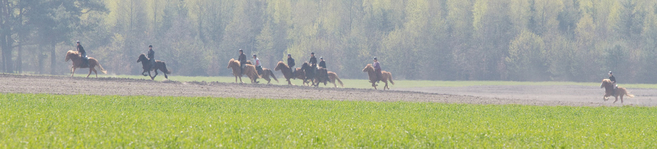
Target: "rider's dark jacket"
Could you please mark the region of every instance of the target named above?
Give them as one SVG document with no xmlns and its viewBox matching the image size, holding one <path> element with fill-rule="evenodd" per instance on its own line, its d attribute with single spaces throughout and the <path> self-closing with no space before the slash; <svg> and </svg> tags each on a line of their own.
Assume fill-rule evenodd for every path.
<svg viewBox="0 0 657 149">
<path fill-rule="evenodd" d="M 154 59 L 154 52 L 151 48 L 150 50 L 149 48 L 148 55 L 149 60 L 153 61 Z"/>
<path fill-rule="evenodd" d="M 614 76 L 613 75 L 609 77 L 609 80 L 613 82 L 614 83 L 616 83 L 616 80 Z"/>
<path fill-rule="evenodd" d="M 287 59 L 287 63 L 290 68 L 293 68 L 295 66 L 295 62 L 294 59 L 290 57 L 290 58 Z"/>
<path fill-rule="evenodd" d="M 311 66 L 312 67 L 316 67 L 317 65 L 317 59 L 313 56 L 312 56 L 309 61 L 309 63 Z"/>
<path fill-rule="evenodd" d="M 319 67 L 323 68 L 327 68 L 325 62 L 326 61 L 320 61 L 319 63 Z"/>
<path fill-rule="evenodd" d="M 240 65 L 245 65 L 247 60 L 246 55 L 242 53 L 242 55 L 241 53 L 238 59 L 238 60 L 240 63 Z"/>
<path fill-rule="evenodd" d="M 86 56 L 86 52 L 82 46 L 83 45 L 77 45 L 77 49 L 79 53 L 80 52 L 81 55 L 84 59 Z"/>
</svg>

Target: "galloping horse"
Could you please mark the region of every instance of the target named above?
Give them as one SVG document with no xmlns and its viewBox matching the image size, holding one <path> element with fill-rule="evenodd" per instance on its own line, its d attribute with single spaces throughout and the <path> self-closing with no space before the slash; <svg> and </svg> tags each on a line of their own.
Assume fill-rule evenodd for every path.
<svg viewBox="0 0 657 149">
<path fill-rule="evenodd" d="M 612 82 L 608 79 L 603 79 L 600 87 L 603 88 L 605 88 L 605 95 L 603 96 L 603 100 L 606 101 L 607 101 L 609 96 L 614 96 L 615 98 L 615 99 L 614 103 L 618 101 L 618 98 L 620 95 L 621 103 L 623 103 L 623 96 L 626 95 L 630 98 L 634 97 L 634 95 L 630 94 L 626 89 L 622 87 L 618 87 L 616 90 L 615 95 L 612 95 L 614 91 L 614 87 Z"/>
<path fill-rule="evenodd" d="M 316 87 L 318 87 L 320 83 L 324 83 L 325 87 L 328 81 L 327 78 L 327 69 L 325 68 L 318 68 L 320 69 L 316 69 L 316 73 L 312 82 L 312 85 Z"/>
<path fill-rule="evenodd" d="M 291 83 L 290 79 L 305 79 L 305 72 L 300 68 L 296 68 L 296 71 L 293 75 L 291 69 L 288 65 L 281 61 L 280 60 L 277 64 L 276 68 L 275 66 L 275 71 L 279 71 L 280 70 L 283 74 L 285 78 L 288 83 L 288 85 L 295 85 Z M 303 82 L 303 85 L 307 84 L 305 83 L 307 82 Z"/>
<path fill-rule="evenodd" d="M 327 73 L 329 77 L 329 81 L 328 79 L 329 82 L 334 84 L 334 87 L 338 88 L 337 87 L 336 80 L 337 80 L 341 87 L 345 87 L 344 86 L 342 82 L 336 73 L 331 71 L 328 71 Z"/>
<path fill-rule="evenodd" d="M 377 89 L 376 84 L 377 80 L 376 79 L 377 77 L 374 68 L 371 64 L 368 64 L 363 70 L 363 72 L 367 72 L 371 83 L 372 83 L 372 88 L 373 86 L 376 90 Z M 387 88 L 389 91 L 388 81 L 390 81 L 394 86 L 394 82 L 393 82 L 391 73 L 386 71 L 382 71 L 381 77 L 383 77 L 379 80 L 382 81 L 385 83 L 384 90 Z"/>
<path fill-rule="evenodd" d="M 148 72 L 148 76 L 151 77 L 152 81 L 158 74 L 158 69 L 164 73 L 166 79 L 168 79 L 167 73 L 168 74 L 172 73 L 166 67 L 166 66 L 165 62 L 158 60 L 155 61 L 155 65 L 149 70 L 147 70 L 149 59 L 144 55 L 146 54 L 141 54 L 139 57 L 137 62 L 139 63 L 140 62 L 142 63 L 143 69 L 142 75 L 147 76 L 144 73 Z M 151 76 L 150 70 L 155 72 L 155 76 Z"/>
<path fill-rule="evenodd" d="M 308 63 L 309 62 L 305 62 L 301 65 L 303 66 L 299 69 L 297 70 L 300 70 L 304 72 L 305 78 L 303 78 L 303 83 L 305 86 L 306 82 L 310 81 L 311 84 L 308 85 L 314 85 L 313 80 L 315 76 L 315 72 L 312 70 L 315 69 L 311 67 Z"/>
<path fill-rule="evenodd" d="M 241 78 L 242 76 L 240 66 L 240 62 L 236 60 L 232 59 L 231 59 L 228 64 L 227 68 L 232 68 L 233 72 L 233 74 L 235 77 L 236 83 L 237 81 L 238 77 L 241 84 L 242 83 L 243 83 Z M 252 83 L 255 83 L 255 79 L 259 78 L 260 77 L 257 72 L 254 65 L 246 64 L 245 63 L 244 74 L 246 75 L 250 78 Z"/>
<path fill-rule="evenodd" d="M 87 66 L 83 66 L 83 62 L 80 54 L 76 51 L 69 50 L 67 53 L 65 60 L 65 62 L 68 62 L 70 59 L 72 62 L 71 72 L 71 76 L 72 78 L 76 69 L 77 68 L 89 68 L 89 75 L 88 73 L 87 78 L 89 77 L 92 71 L 96 74 L 96 78 L 98 77 L 97 74 L 95 67 L 99 67 L 102 73 L 107 74 L 107 71 L 100 65 L 96 59 L 92 57 L 88 57 L 88 67 Z"/>
</svg>

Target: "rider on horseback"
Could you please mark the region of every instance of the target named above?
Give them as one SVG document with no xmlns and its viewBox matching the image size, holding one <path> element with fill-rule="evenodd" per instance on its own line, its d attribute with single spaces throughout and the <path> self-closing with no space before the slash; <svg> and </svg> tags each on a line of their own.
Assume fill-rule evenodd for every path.
<svg viewBox="0 0 657 149">
<path fill-rule="evenodd" d="M 83 63 L 83 67 L 88 67 L 89 65 L 88 58 L 86 52 L 82 46 L 81 45 L 79 40 L 75 43 L 77 43 L 77 50 L 81 55 L 81 56 Z"/>
<path fill-rule="evenodd" d="M 258 56 L 254 54 L 253 57 L 255 64 L 256 70 L 259 75 L 262 75 L 263 71 L 260 61 L 257 57 Z M 258 82 L 256 77 L 256 83 L 259 83 L 259 80 Z"/>
<path fill-rule="evenodd" d="M 150 71 L 152 68 L 153 70 L 154 64 L 155 66 L 154 52 L 152 48 L 152 45 L 149 45 L 149 50 L 147 56 L 149 60 L 149 69 L 146 69 Z"/>
<path fill-rule="evenodd" d="M 374 60 L 373 64 L 374 70 L 375 68 L 375 72 L 377 79 L 376 79 L 377 81 L 375 82 L 379 82 L 382 78 L 382 72 L 381 72 L 382 70 L 380 65 L 376 57 L 374 57 L 373 62 Z M 373 81 L 372 83 L 374 83 Z"/>
<path fill-rule="evenodd" d="M 615 95 L 616 91 L 618 87 L 616 83 L 616 80 L 614 76 L 613 75 L 612 71 L 609 71 L 608 76 L 609 74 L 609 79 L 612 83 L 613 90 L 612 95 L 616 96 Z"/>
<path fill-rule="evenodd" d="M 315 56 L 314 57 L 314 52 L 311 52 L 311 57 L 309 61 L 309 63 L 312 69 L 311 70 L 312 72 L 310 73 L 314 74 L 315 74 L 315 73 L 317 69 L 317 60 Z"/>
<path fill-rule="evenodd" d="M 295 70 L 294 65 L 295 67 L 295 62 L 294 60 L 291 56 L 291 54 L 288 54 L 288 56 L 287 63 L 289 67 L 291 70 L 293 77 L 294 79 Z"/>
<path fill-rule="evenodd" d="M 247 60 L 245 54 L 244 54 L 242 49 L 239 49 L 239 53 L 240 53 L 238 60 L 240 62 L 240 66 L 241 72 L 240 70 L 240 75 L 243 75 L 244 74 L 244 70 L 246 63 Z"/>
<path fill-rule="evenodd" d="M 323 58 L 324 57 L 320 57 L 319 67 L 326 69 L 327 69 L 326 64 Z M 325 75 L 325 80 L 329 80 L 328 75 L 327 73 L 323 74 Z"/>
</svg>

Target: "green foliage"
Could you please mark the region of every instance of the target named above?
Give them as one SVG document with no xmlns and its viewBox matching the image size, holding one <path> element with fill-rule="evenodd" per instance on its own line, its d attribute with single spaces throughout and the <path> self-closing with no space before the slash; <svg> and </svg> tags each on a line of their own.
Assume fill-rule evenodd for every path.
<svg viewBox="0 0 657 149">
<path fill-rule="evenodd" d="M 374 148 L 481 148 L 491 147 L 530 148 L 614 148 L 618 147 L 641 148 L 653 148 L 657 146 L 657 132 L 653 125 L 655 112 L 654 108 L 640 107 L 565 107 L 505 105 L 472 105 L 429 103 L 347 101 L 248 99 L 193 97 L 99 96 L 78 95 L 0 94 L 0 145 L 10 148 L 221 148 L 267 147 L 282 148 L 306 148 L 310 147 L 333 148 L 349 148 L 353 147 Z"/>
<path fill-rule="evenodd" d="M 237 58 L 237 49 L 244 49 L 247 55 L 258 54 L 265 68 L 272 68 L 289 53 L 299 62 L 308 61 L 310 51 L 326 59 L 330 70 L 338 73 L 345 78 L 366 78 L 359 70 L 371 61 L 372 57 L 379 57 L 384 69 L 401 79 L 464 80 L 599 81 L 609 70 L 620 72 L 619 77 L 628 82 L 655 83 L 657 78 L 651 76 L 657 71 L 654 65 L 657 42 L 657 1 L 645 0 L 602 1 L 598 0 L 409 0 L 403 1 L 381 0 L 188 0 L 146 0 L 142 1 L 122 0 L 93 0 L 87 1 L 49 0 L 32 3 L 28 0 L 11 0 L 1 8 L 13 11 L 4 22 L 2 38 L 13 39 L 0 44 L 3 49 L 3 69 L 8 73 L 13 67 L 12 60 L 20 60 L 20 65 L 39 70 L 45 65 L 41 60 L 65 51 L 73 48 L 71 42 L 80 38 L 88 52 L 105 64 L 110 73 L 135 75 L 141 72 L 141 64 L 128 62 L 147 50 L 147 45 L 155 45 L 157 59 L 165 61 L 178 75 L 203 76 L 230 75 L 231 71 L 223 66 L 230 58 Z M 65 73 L 68 64 L 53 57 L 50 61 L 52 70 L 57 74 Z M 40 50 L 28 51 L 20 55 L 12 50 L 16 47 L 20 49 L 23 45 L 32 46 L 25 49 L 49 49 L 50 54 Z M 609 58 L 617 53 L 626 54 L 622 65 Z M 610 54 L 609 49 L 615 49 L 616 45 L 621 45 L 620 51 Z M 26 57 L 26 61 L 16 57 Z M 34 57 L 31 53 L 41 54 Z M 53 5 L 60 2 L 65 5 Z"/>
</svg>

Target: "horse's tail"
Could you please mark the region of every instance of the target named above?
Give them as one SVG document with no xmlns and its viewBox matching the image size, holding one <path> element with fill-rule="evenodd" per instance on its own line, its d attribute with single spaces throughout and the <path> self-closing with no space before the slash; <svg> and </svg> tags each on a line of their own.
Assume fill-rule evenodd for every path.
<svg viewBox="0 0 657 149">
<path fill-rule="evenodd" d="M 278 82 L 279 82 L 276 77 L 272 71 L 268 69 L 267 71 L 266 69 L 267 73 L 269 73 L 274 80 Z"/>
<path fill-rule="evenodd" d="M 393 78 L 392 80 L 392 75 L 389 71 L 388 74 L 389 72 L 389 78 L 388 78 L 392 85 L 393 84 L 394 86 Z"/>
<path fill-rule="evenodd" d="M 171 71 L 167 69 L 166 64 L 165 62 L 162 62 L 162 69 L 161 70 L 166 74 L 171 74 Z"/>
<path fill-rule="evenodd" d="M 99 62 L 97 62 L 97 67 L 99 67 L 102 73 L 107 74 L 107 71 L 103 68 Z"/>
<path fill-rule="evenodd" d="M 336 74 L 335 78 L 341 86 L 342 87 L 344 87 L 343 83 L 337 75 Z"/>
<path fill-rule="evenodd" d="M 628 89 L 623 88 L 623 90 L 628 97 L 631 98 L 635 97 L 633 94 L 629 93 L 630 92 L 626 90 Z"/>
</svg>

